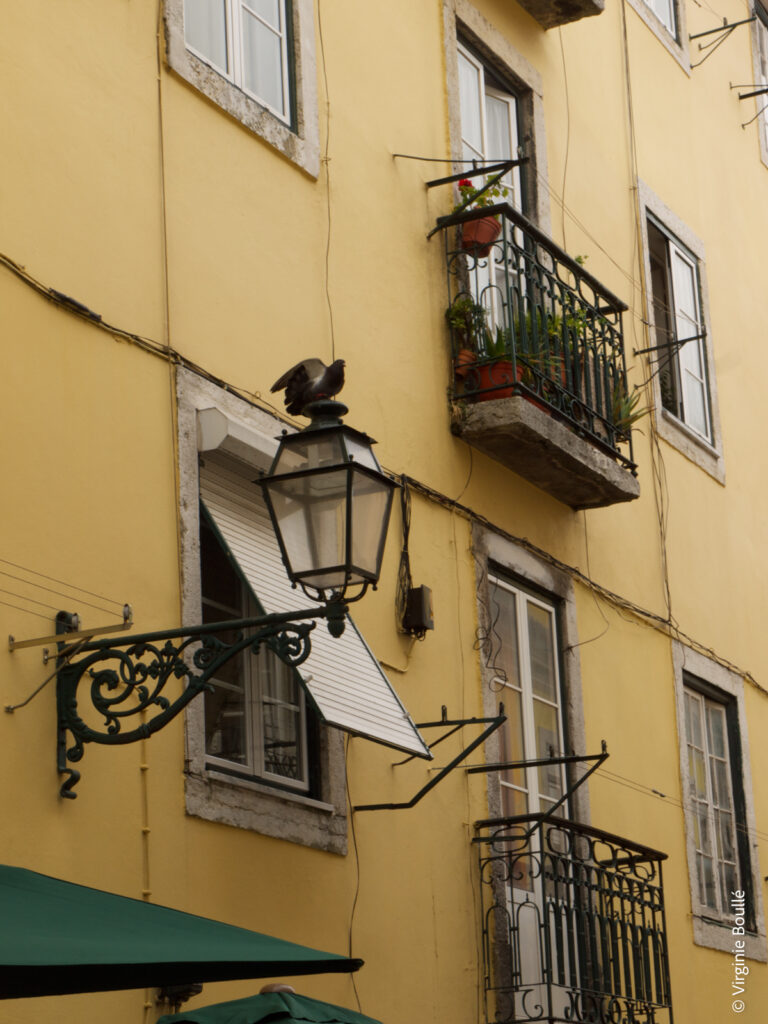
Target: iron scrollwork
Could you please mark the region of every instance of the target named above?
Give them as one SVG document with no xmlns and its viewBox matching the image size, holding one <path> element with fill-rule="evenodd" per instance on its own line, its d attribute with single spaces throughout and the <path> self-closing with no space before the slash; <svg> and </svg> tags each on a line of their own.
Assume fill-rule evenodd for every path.
<svg viewBox="0 0 768 1024">
<path fill-rule="evenodd" d="M 59 790 L 62 797 L 75 800 L 74 786 L 79 782 L 80 772 L 69 765 L 81 762 L 86 744 L 122 745 L 149 738 L 176 717 L 199 694 L 212 688 L 211 680 L 228 661 L 246 650 L 256 655 L 264 644 L 291 668 L 299 668 L 311 652 L 310 635 L 318 618 L 325 618 L 334 636 L 343 630 L 346 607 L 337 603 L 296 612 L 171 630 L 112 640 L 94 641 L 67 649 L 65 633 L 59 646 L 57 684 L 58 737 L 57 748 L 57 770 L 66 777 Z M 84 702 L 89 721 L 83 719 L 79 703 L 83 681 L 90 679 L 89 700 Z M 182 681 L 183 689 L 174 700 L 164 694 L 166 684 L 174 680 Z"/>
</svg>

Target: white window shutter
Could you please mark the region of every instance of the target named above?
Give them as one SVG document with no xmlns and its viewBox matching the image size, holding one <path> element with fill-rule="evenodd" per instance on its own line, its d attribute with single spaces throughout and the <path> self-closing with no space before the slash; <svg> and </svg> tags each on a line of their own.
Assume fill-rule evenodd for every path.
<svg viewBox="0 0 768 1024">
<path fill-rule="evenodd" d="M 432 758 L 429 750 L 377 661 L 351 619 L 347 616 L 347 627 L 338 640 L 329 635 L 324 621 L 320 620 L 311 634 L 311 654 L 300 670 L 302 680 L 325 723 L 418 756 Z M 200 493 L 204 505 L 250 587 L 257 602 L 269 614 L 310 606 L 310 602 L 297 590 L 293 589 L 285 571 L 274 532 L 258 486 L 250 476 L 242 476 L 221 461 L 207 457 L 200 469 Z"/>
</svg>

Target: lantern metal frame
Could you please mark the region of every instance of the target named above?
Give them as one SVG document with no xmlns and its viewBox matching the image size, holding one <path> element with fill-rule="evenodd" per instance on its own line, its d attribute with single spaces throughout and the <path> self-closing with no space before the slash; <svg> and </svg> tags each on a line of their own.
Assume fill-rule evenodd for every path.
<svg viewBox="0 0 768 1024">
<path fill-rule="evenodd" d="M 312 417 L 312 422 L 302 430 L 292 434 L 285 432 L 280 437 L 280 445 L 269 472 L 257 480 L 262 489 L 285 569 L 294 587 L 299 587 L 309 599 L 326 603 L 341 601 L 347 604 L 360 600 L 370 587 L 375 590 L 377 586 L 395 491 L 400 487 L 399 482 L 382 471 L 371 447 L 376 442 L 366 434 L 344 424 L 342 418 L 349 411 L 344 404 L 331 400 L 320 400 L 307 405 L 304 414 Z M 344 562 L 322 568 L 322 573 L 343 575 L 343 583 L 321 588 L 306 581 L 307 577 L 320 574 L 317 568 L 299 571 L 293 568 L 270 491 L 272 483 L 330 475 L 344 470 L 347 474 L 345 509 Z M 355 474 L 360 474 L 387 487 L 389 491 L 378 537 L 378 548 L 375 559 L 376 571 L 367 570 L 354 563 L 352 553 L 354 540 L 353 517 L 353 482 Z M 331 436 L 339 439 L 343 461 L 323 466 L 308 468 L 286 473 L 275 473 L 285 449 L 309 439 L 317 439 L 319 443 Z M 347 438 L 368 449 L 376 469 L 366 465 L 356 459 L 345 443 Z"/>
</svg>

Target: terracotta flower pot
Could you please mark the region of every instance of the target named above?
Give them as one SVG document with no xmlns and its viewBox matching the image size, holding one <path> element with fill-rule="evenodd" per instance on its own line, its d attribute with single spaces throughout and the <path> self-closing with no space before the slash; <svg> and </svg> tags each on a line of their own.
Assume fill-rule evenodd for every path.
<svg viewBox="0 0 768 1024">
<path fill-rule="evenodd" d="M 472 350 L 464 348 L 459 350 L 454 361 L 454 373 L 457 380 L 464 381 L 473 368 L 477 360 L 477 356 Z"/>
<path fill-rule="evenodd" d="M 489 254 L 492 246 L 501 233 L 501 223 L 496 217 L 491 216 L 464 222 L 462 226 L 462 248 L 476 256 L 484 257 Z"/>
</svg>

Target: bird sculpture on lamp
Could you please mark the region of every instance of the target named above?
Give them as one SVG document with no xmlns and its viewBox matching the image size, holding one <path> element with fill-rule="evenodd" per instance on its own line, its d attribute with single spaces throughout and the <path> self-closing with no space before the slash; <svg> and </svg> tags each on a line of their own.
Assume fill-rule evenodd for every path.
<svg viewBox="0 0 768 1024">
<path fill-rule="evenodd" d="M 284 402 L 288 413 L 294 415 L 303 415 L 307 405 L 320 399 L 330 399 L 340 392 L 344 384 L 344 372 L 345 360 L 337 359 L 327 366 L 318 358 L 309 358 L 298 363 L 281 376 L 271 387 L 272 393 L 285 389 Z"/>
</svg>

